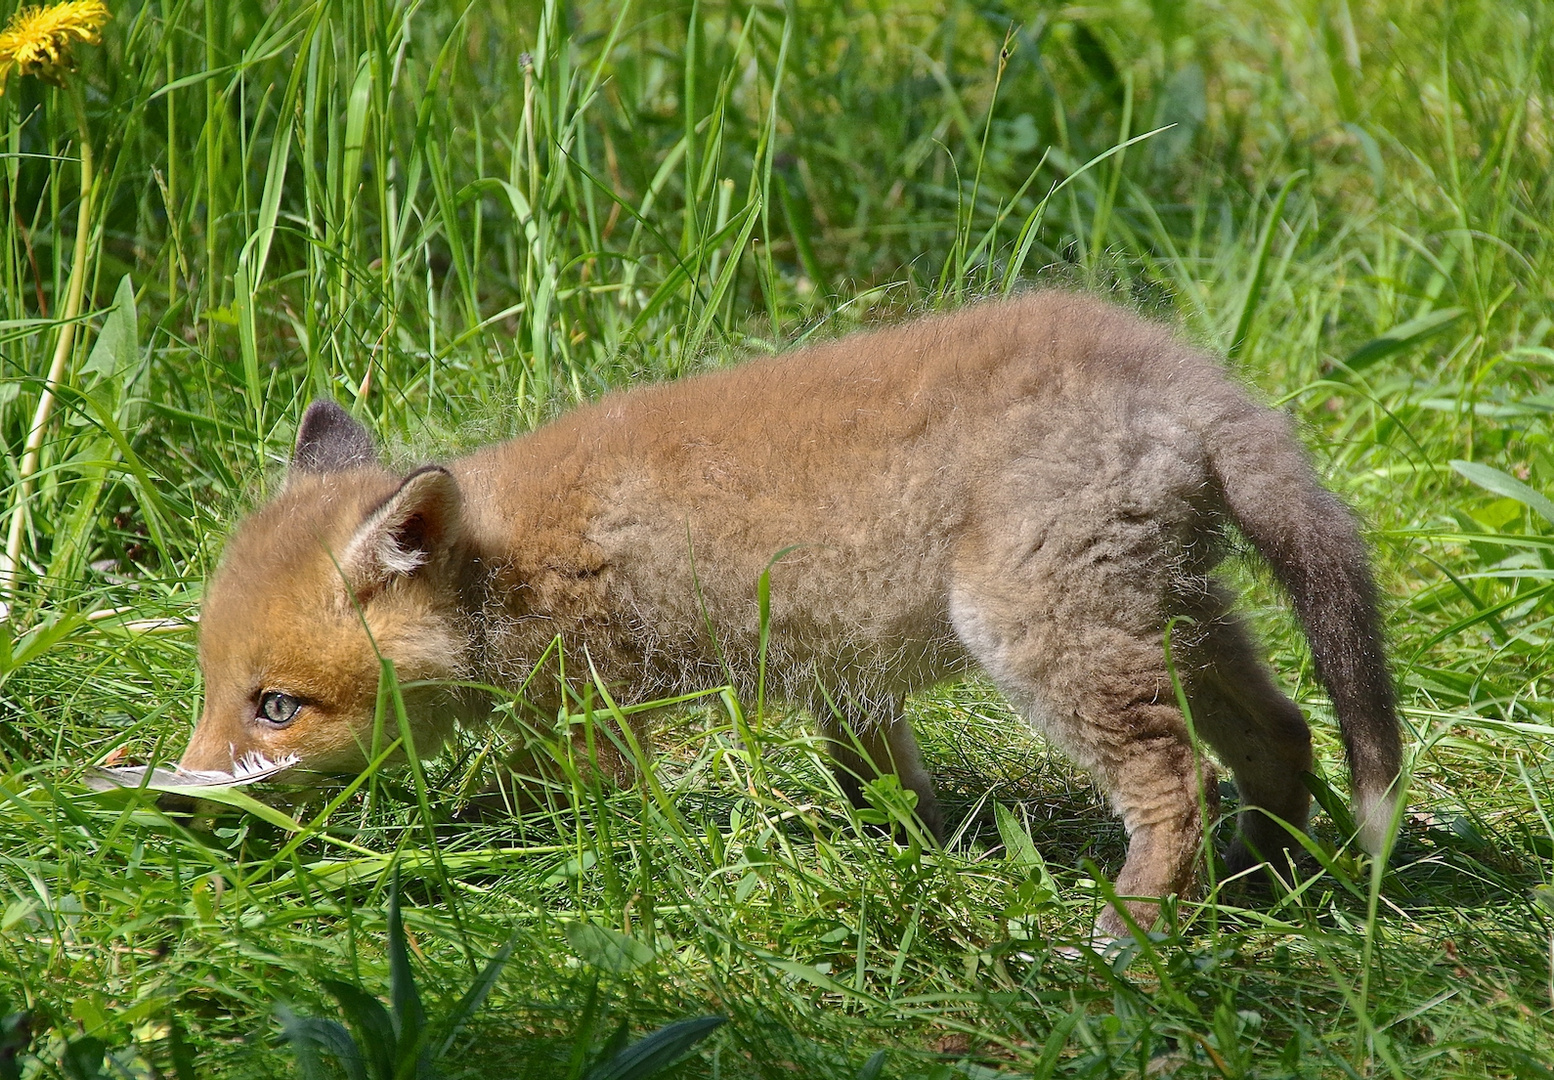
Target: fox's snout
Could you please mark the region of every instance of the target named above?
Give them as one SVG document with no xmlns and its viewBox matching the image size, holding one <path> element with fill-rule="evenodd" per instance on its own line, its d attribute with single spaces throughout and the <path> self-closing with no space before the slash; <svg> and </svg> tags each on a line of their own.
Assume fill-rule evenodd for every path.
<svg viewBox="0 0 1554 1080">
<path fill-rule="evenodd" d="M 181 768 L 192 771 L 231 772 L 236 759 L 235 746 L 215 732 L 210 725 L 202 721 L 198 724 L 192 737 L 179 762 Z"/>
</svg>

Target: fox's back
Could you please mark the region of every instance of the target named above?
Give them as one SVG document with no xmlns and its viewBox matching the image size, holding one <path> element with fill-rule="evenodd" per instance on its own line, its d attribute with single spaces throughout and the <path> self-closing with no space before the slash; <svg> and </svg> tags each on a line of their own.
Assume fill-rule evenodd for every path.
<svg viewBox="0 0 1554 1080">
<path fill-rule="evenodd" d="M 1063 534 L 1090 535 L 1097 520 L 1062 520 L 1079 506 L 1103 516 L 1121 507 L 1185 535 L 1193 526 L 1192 496 L 1205 486 L 1198 416 L 1218 396 L 1238 394 L 1210 360 L 1176 342 L 1166 330 L 1096 300 L 1065 293 L 1038 293 L 1009 304 L 985 305 L 664 384 L 613 394 L 529 436 L 482 452 L 454 465 L 492 536 L 510 535 L 525 581 L 545 575 L 546 561 L 583 567 L 609 601 L 618 618 L 632 622 L 636 643 L 664 637 L 663 650 L 680 655 L 702 640 L 712 663 L 709 623 L 721 649 L 753 649 L 759 632 L 756 584 L 769 565 L 772 642 L 797 671 L 816 661 L 873 664 L 915 683 L 941 678 L 962 660 L 949 624 L 948 603 L 957 550 L 969 532 L 999 530 L 1010 559 Z M 586 538 L 582 550 L 548 551 L 547 522 L 557 536 Z M 558 583 L 553 606 L 565 606 L 568 586 Z"/>
</svg>

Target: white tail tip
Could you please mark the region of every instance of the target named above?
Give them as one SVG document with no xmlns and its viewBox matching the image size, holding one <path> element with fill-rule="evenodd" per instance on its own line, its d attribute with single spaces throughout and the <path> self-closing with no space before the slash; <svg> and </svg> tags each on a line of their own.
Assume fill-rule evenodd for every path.
<svg viewBox="0 0 1554 1080">
<path fill-rule="evenodd" d="M 1399 815 L 1400 792 L 1395 784 L 1392 788 L 1382 791 L 1360 791 L 1355 794 L 1355 818 L 1359 843 L 1366 852 L 1377 857 L 1391 845 Z"/>
</svg>

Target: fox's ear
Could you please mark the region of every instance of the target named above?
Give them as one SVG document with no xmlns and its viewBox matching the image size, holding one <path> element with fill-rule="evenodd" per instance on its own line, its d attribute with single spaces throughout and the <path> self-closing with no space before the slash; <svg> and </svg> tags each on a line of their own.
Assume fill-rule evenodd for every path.
<svg viewBox="0 0 1554 1080">
<path fill-rule="evenodd" d="M 379 463 L 370 433 L 335 402 L 319 398 L 310 404 L 299 425 L 292 463 L 293 468 L 304 472 L 324 473 L 371 466 Z"/>
<path fill-rule="evenodd" d="M 461 493 L 451 473 L 438 466 L 426 466 L 408 475 L 397 491 L 365 518 L 341 554 L 340 567 L 358 600 L 363 600 L 395 579 L 415 575 L 457 539 L 461 524 Z"/>
</svg>

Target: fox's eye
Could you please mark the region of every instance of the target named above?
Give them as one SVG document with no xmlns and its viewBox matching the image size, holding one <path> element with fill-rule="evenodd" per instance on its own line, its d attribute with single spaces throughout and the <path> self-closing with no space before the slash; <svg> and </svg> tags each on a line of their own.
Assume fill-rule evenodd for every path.
<svg viewBox="0 0 1554 1080">
<path fill-rule="evenodd" d="M 283 692 L 269 691 L 263 694 L 260 699 L 256 718 L 277 727 L 284 727 L 293 720 L 301 707 L 301 702 L 296 698 Z"/>
</svg>

